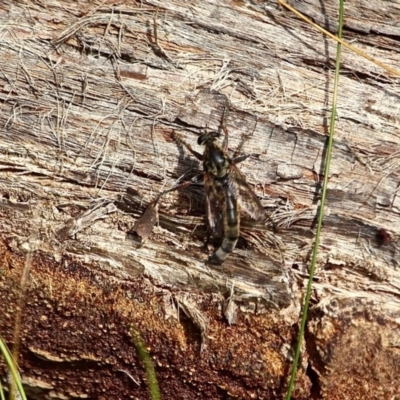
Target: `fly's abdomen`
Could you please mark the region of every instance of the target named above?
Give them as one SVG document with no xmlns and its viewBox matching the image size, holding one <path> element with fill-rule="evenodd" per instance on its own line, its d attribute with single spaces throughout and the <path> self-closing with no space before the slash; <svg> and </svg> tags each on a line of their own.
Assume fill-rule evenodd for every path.
<svg viewBox="0 0 400 400">
<path fill-rule="evenodd" d="M 209 259 L 210 262 L 216 264 L 222 264 L 229 254 L 233 252 L 239 237 L 240 231 L 240 216 L 238 208 L 238 204 L 236 196 L 231 191 L 226 191 L 225 196 L 225 203 L 226 207 L 224 211 L 224 235 L 222 243 L 220 247 L 216 251 Z"/>
</svg>

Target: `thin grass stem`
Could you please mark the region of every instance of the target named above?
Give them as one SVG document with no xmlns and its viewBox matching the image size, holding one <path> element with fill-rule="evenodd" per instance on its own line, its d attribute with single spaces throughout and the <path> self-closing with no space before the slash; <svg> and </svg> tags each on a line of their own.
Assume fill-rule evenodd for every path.
<svg viewBox="0 0 400 400">
<path fill-rule="evenodd" d="M 341 41 L 339 41 L 337 47 L 335 73 L 334 87 L 332 103 L 332 110 L 330 122 L 330 129 L 325 164 L 324 176 L 321 200 L 319 209 L 318 220 L 314 244 L 307 288 L 300 327 L 297 344 L 293 361 L 292 370 L 287 393 L 286 396 L 286 400 L 290 400 L 294 386 L 301 349 L 302 341 L 304 335 L 307 319 L 310 299 L 311 295 L 312 285 L 315 269 L 321 230 L 324 216 L 324 209 L 326 198 L 332 152 L 336 113 L 338 92 L 341 51 Z M 344 10 L 344 0 L 340 0 L 339 17 L 339 28 L 338 37 L 341 38 L 342 34 Z"/>
</svg>

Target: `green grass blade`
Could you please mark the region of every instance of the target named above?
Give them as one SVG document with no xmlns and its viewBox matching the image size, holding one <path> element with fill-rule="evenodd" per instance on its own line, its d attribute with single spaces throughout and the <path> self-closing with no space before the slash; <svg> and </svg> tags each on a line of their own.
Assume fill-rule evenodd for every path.
<svg viewBox="0 0 400 400">
<path fill-rule="evenodd" d="M 1 383 L 1 379 L 0 382 L 0 400 L 5 400 L 5 396 L 3 388 Z"/>
<path fill-rule="evenodd" d="M 160 400 L 161 398 L 160 392 L 156 376 L 154 365 L 147 350 L 139 332 L 132 327 L 131 327 L 130 331 L 135 345 L 139 355 L 144 365 L 146 371 L 147 379 L 150 395 L 152 400 Z"/>
<path fill-rule="evenodd" d="M 327 187 L 328 183 L 331 158 L 332 154 L 333 140 L 336 113 L 340 66 L 341 50 L 341 43 L 337 43 L 337 47 L 335 73 L 334 90 L 333 94 L 331 118 L 327 152 L 326 156 L 323 186 L 321 200 L 319 209 L 317 229 L 314 243 L 311 263 L 307 288 L 300 327 L 296 349 L 287 393 L 286 400 L 290 400 L 294 385 L 301 348 L 302 341 L 306 325 L 312 286 L 313 278 L 315 271 L 316 260 L 320 238 L 321 229 L 324 215 L 324 208 L 326 200 Z M 342 37 L 343 18 L 344 12 L 344 0 L 340 0 L 339 21 L 339 27 L 338 38 Z"/>
<path fill-rule="evenodd" d="M 12 376 L 13 382 L 10 382 L 10 385 L 15 384 L 20 394 L 22 400 L 26 400 L 26 396 L 24 391 L 20 377 L 17 369 L 10 353 L 6 345 L 0 336 L 0 353 L 3 357 L 10 371 Z M 1 399 L 5 398 L 2 394 Z"/>
</svg>

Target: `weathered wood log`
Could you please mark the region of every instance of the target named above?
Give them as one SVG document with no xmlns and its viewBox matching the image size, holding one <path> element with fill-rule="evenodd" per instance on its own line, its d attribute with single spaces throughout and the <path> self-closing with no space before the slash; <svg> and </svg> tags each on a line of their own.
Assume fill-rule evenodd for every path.
<svg viewBox="0 0 400 400">
<path fill-rule="evenodd" d="M 307 279 L 324 168 L 336 45 L 274 2 L 194 1 L 96 3 L 83 0 L 79 2 L 3 2 L 1 6 L 0 200 L 1 231 L 0 332 L 10 346 L 19 342 L 21 376 L 31 398 L 146 398 L 147 378 L 132 337 L 139 332 L 153 359 L 163 399 L 281 398 L 286 391 Z M 327 204 L 311 307 L 296 386 L 296 398 L 356 399 L 392 398 L 400 394 L 395 380 L 399 371 L 398 340 L 400 275 L 397 267 L 399 224 L 399 80 L 379 67 L 344 49 L 337 121 Z M 269 214 L 276 230 L 244 221 L 239 245 L 220 267 L 205 263 L 215 244 L 205 244 L 207 233 L 204 210 L 204 190 L 200 185 L 167 194 L 158 205 L 159 221 L 145 241 L 131 233 L 135 223 L 158 193 L 201 172 L 202 166 L 172 139 L 174 131 L 194 146 L 203 129 L 218 129 L 226 103 L 228 107 L 229 153 L 254 154 L 239 166 Z M 346 3 L 345 39 L 395 69 L 400 64 L 398 6 L 393 2 L 358 2 Z M 337 34 L 337 3 L 310 1 L 290 3 L 332 33 Z M 23 290 L 20 277 L 29 268 L 31 277 Z"/>
</svg>

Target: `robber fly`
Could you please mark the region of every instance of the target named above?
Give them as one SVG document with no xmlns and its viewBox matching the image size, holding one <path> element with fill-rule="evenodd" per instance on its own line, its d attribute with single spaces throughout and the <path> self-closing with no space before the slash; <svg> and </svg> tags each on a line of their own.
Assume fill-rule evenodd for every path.
<svg viewBox="0 0 400 400">
<path fill-rule="evenodd" d="M 188 144 L 176 135 L 172 136 L 178 143 L 186 148 L 199 160 L 203 162 L 203 177 L 205 189 L 206 211 L 209 226 L 212 236 L 223 237 L 221 245 L 208 260 L 214 264 L 222 264 L 230 253 L 235 249 L 240 233 L 240 213 L 241 209 L 253 219 L 259 220 L 265 218 L 265 212 L 259 200 L 236 165 L 246 159 L 248 155 L 237 157 L 232 159 L 227 155 L 228 145 L 228 133 L 225 126 L 226 112 L 225 108 L 222 125 L 218 132 L 211 132 L 203 134 L 198 138 L 198 144 L 206 146 L 203 155 L 197 152 Z M 156 202 L 160 199 L 163 194 L 188 186 L 193 182 L 193 180 L 181 184 L 172 188 L 159 195 Z M 224 139 L 221 147 L 216 141 L 222 136 L 221 127 L 224 132 Z M 138 219 L 139 225 L 143 222 Z"/>
</svg>

